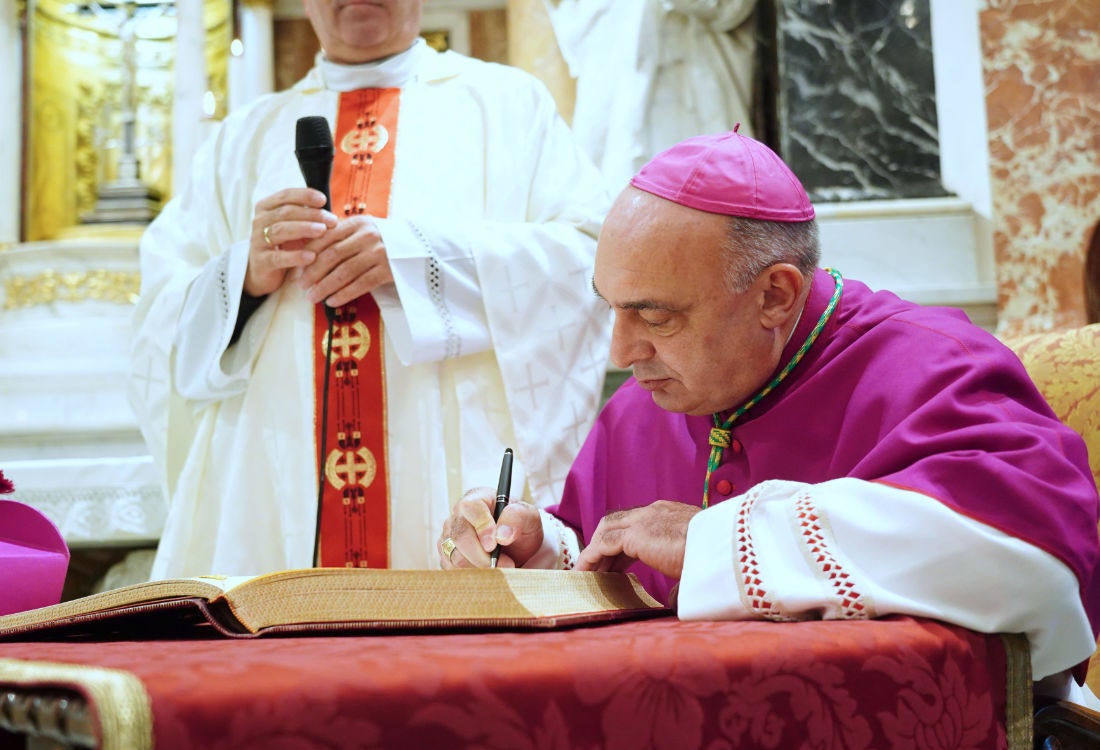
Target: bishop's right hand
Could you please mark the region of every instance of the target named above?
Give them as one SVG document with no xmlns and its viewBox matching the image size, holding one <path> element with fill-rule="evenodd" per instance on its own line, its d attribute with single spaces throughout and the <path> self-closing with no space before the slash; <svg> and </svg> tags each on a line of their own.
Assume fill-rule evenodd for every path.
<svg viewBox="0 0 1100 750">
<path fill-rule="evenodd" d="M 496 496 L 494 488 L 478 487 L 467 491 L 454 508 L 451 516 L 444 524 L 437 548 L 442 569 L 489 567 L 490 553 L 498 543 L 503 547 L 498 562 L 498 567 L 521 567 L 539 550 L 543 542 L 542 519 L 537 509 L 528 503 L 514 500 L 505 507 L 498 520 L 494 523 L 492 514 Z"/>
</svg>

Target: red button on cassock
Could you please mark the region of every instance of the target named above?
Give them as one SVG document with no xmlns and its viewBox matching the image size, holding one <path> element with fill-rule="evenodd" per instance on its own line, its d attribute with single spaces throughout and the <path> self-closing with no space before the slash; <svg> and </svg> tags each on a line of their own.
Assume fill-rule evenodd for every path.
<svg viewBox="0 0 1100 750">
<path fill-rule="evenodd" d="M 735 454 L 740 454 L 743 450 L 743 446 L 740 441 L 735 438 L 731 441 L 730 450 Z"/>
<path fill-rule="evenodd" d="M 719 494 L 728 496 L 732 493 L 733 487 L 731 482 L 723 479 L 718 481 L 714 487 Z"/>
</svg>

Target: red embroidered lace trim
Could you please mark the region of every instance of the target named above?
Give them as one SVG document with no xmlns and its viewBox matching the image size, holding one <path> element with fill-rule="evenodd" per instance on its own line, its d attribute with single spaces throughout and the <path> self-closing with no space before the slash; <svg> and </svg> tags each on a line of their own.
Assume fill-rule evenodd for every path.
<svg viewBox="0 0 1100 750">
<path fill-rule="evenodd" d="M 873 616 L 872 607 L 858 589 L 850 573 L 845 570 L 830 550 L 823 519 L 807 493 L 803 494 L 795 503 L 796 517 L 803 540 L 807 546 L 810 559 L 817 568 L 822 579 L 830 585 L 839 602 L 841 619 L 866 619 Z"/>
<path fill-rule="evenodd" d="M 759 493 L 751 490 L 746 496 L 739 509 L 737 521 L 737 536 L 740 592 L 743 603 L 758 616 L 775 621 L 789 621 L 793 619 L 782 611 L 763 585 L 756 554 L 753 544 L 749 521 L 752 510 L 759 498 Z"/>
</svg>

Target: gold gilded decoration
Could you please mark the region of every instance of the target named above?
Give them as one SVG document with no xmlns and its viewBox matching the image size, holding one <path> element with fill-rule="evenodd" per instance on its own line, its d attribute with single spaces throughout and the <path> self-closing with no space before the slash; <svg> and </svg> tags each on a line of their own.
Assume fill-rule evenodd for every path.
<svg viewBox="0 0 1100 750">
<path fill-rule="evenodd" d="M 369 487 L 373 482 L 377 472 L 377 463 L 371 451 L 365 447 L 361 447 L 357 451 L 333 449 L 328 455 L 325 465 L 325 475 L 328 482 L 335 488 L 339 490 L 348 485 L 354 487 Z M 350 504 L 350 495 L 345 494 L 345 504 Z"/>
<path fill-rule="evenodd" d="M 444 52 L 450 50 L 450 38 L 448 30 L 426 30 L 421 32 L 421 36 L 425 39 L 428 45 L 437 52 Z"/>
<path fill-rule="evenodd" d="M 28 112 L 26 152 L 27 185 L 23 207 L 25 241 L 36 241 L 61 237 L 68 228 L 80 226 L 80 216 L 94 208 L 100 185 L 118 179 L 121 152 L 124 87 L 123 52 L 116 15 L 122 4 L 81 0 L 36 0 L 28 5 Z M 172 145 L 171 141 L 176 23 L 174 12 L 152 13 L 154 2 L 141 0 L 144 15 L 134 27 L 134 149 L 142 180 L 167 200 L 171 190 Z M 215 118 L 226 112 L 228 53 L 231 32 L 232 6 L 229 0 L 203 0 L 207 77 L 216 102 Z M 172 3 L 161 3 L 167 11 Z"/>
<path fill-rule="evenodd" d="M 1033 735 L 1032 676 L 1029 642 L 1026 635 L 1019 633 L 999 635 L 1004 647 L 1006 660 L 1006 692 L 1005 725 L 1009 750 L 1027 750 L 1033 746 Z"/>
<path fill-rule="evenodd" d="M 342 324 L 335 327 L 335 334 L 332 341 L 331 361 L 352 358 L 356 360 L 362 360 L 370 350 L 371 342 L 370 332 L 366 324 L 361 321 L 356 321 L 350 325 Z M 328 351 L 328 333 L 326 332 L 321 345 L 324 351 Z"/>
<path fill-rule="evenodd" d="M 97 144 L 98 134 L 98 114 L 106 105 L 105 90 L 83 81 L 76 83 L 77 98 L 74 131 L 74 157 L 72 167 L 75 179 L 72 185 L 77 209 L 94 206 L 97 195 L 99 164 L 99 156 Z"/>
<path fill-rule="evenodd" d="M 384 126 L 376 122 L 372 122 L 348 132 L 341 141 L 341 149 L 344 153 L 354 155 L 366 153 L 377 154 L 389 143 L 389 132 Z"/>
<path fill-rule="evenodd" d="M 133 304 L 137 302 L 140 285 L 140 274 L 136 272 L 97 269 L 88 271 L 64 272 L 49 270 L 33 276 L 14 276 L 3 279 L 4 301 L 3 307 L 7 310 L 61 302 L 103 301 L 121 304 Z"/>
<path fill-rule="evenodd" d="M 140 750 L 153 747 L 153 719 L 151 702 L 140 679 L 132 673 L 115 669 L 68 664 L 0 658 L 0 684 L 4 684 L 7 690 L 41 693 L 48 684 L 63 688 L 75 688 L 86 697 L 97 717 L 99 730 L 98 747 L 104 750 Z"/>
</svg>

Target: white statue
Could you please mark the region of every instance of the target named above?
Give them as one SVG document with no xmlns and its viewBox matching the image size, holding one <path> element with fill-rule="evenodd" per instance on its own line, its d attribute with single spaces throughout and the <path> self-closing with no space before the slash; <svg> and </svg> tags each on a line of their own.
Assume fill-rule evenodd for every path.
<svg viewBox="0 0 1100 750">
<path fill-rule="evenodd" d="M 739 121 L 741 134 L 752 135 L 751 112 L 755 66 L 755 29 L 751 19 L 757 0 L 545 0 L 558 43 L 572 76 L 578 80 L 572 127 L 578 139 L 604 174 L 613 193 L 617 193 L 652 155 L 690 136 L 732 129 Z"/>
</svg>

